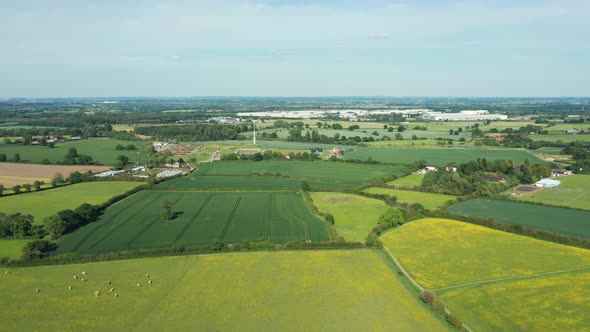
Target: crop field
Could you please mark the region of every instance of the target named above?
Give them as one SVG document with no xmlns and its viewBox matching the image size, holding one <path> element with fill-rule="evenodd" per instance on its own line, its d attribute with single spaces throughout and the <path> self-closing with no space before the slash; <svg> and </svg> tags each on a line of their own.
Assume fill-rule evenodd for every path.
<svg viewBox="0 0 590 332">
<path fill-rule="evenodd" d="M 421 160 L 425 160 L 429 163 L 435 165 L 445 165 L 449 163 L 462 163 L 481 158 L 486 158 L 490 161 L 500 159 L 508 159 L 513 160 L 515 164 L 519 164 L 528 159 L 533 163 L 545 163 L 541 159 L 523 150 L 494 150 L 470 148 L 449 148 L 431 149 L 407 148 L 401 149 L 368 147 L 359 149 L 345 155 L 343 159 L 355 159 L 366 160 L 370 158 L 378 161 L 385 162 L 405 164 L 411 164 L 416 161 Z"/>
<path fill-rule="evenodd" d="M 366 142 L 365 144 L 371 147 L 414 147 L 423 148 L 421 147 L 435 148 L 440 147 L 440 143 L 445 141 L 436 140 L 432 139 L 428 139 L 424 140 L 425 139 L 417 140 L 405 139 L 403 140 L 394 140 L 380 141 Z M 461 145 L 464 143 L 459 142 L 455 142 L 456 145 Z"/>
<path fill-rule="evenodd" d="M 110 169 L 109 167 L 101 166 L 93 166 L 75 165 L 71 166 L 51 165 L 35 165 L 16 163 L 0 163 L 0 184 L 4 185 L 6 189 L 18 184 L 21 185 L 27 183 L 32 184 L 36 181 L 42 181 L 49 182 L 56 173 L 60 173 L 67 178 L 72 173 L 76 171 L 83 173 L 90 170 L 94 173 Z"/>
<path fill-rule="evenodd" d="M 310 148 L 315 147 L 320 147 L 326 150 L 331 149 L 335 147 L 339 147 L 347 150 L 351 147 L 348 146 L 335 144 L 326 144 L 307 142 L 301 142 L 279 141 L 270 141 L 258 140 L 261 138 L 257 133 L 257 145 L 263 149 L 267 149 L 274 150 L 279 149 L 302 150 L 299 152 L 308 152 Z"/>
<path fill-rule="evenodd" d="M 95 204 L 99 204 L 103 203 L 112 197 L 121 194 L 134 188 L 141 183 L 135 182 L 103 181 L 105 182 L 91 182 L 75 184 L 53 189 L 46 190 L 39 192 L 26 193 L 4 197 L 0 197 L 0 212 L 10 214 L 19 212 L 23 214 L 29 214 L 33 216 L 37 224 L 41 224 L 44 218 L 66 209 L 74 209 L 84 203 Z"/>
<path fill-rule="evenodd" d="M 337 134 L 348 138 L 357 136 L 362 138 L 365 137 L 372 137 L 376 139 L 386 136 L 393 139 L 398 132 L 396 130 L 390 132 L 381 125 L 379 128 L 367 128 L 350 131 L 347 129 L 338 130 L 334 129 L 316 129 L 318 128 L 303 129 L 302 132 L 305 136 L 305 131 L 317 130 L 320 135 L 331 137 Z M 470 135 L 468 132 L 463 132 L 458 135 L 449 135 L 449 132 L 416 130 L 406 130 L 399 133 L 405 140 L 410 140 L 414 135 L 419 138 L 434 139 L 439 138 L 448 139 L 446 138 L 457 140 L 461 138 L 469 139 Z M 287 139 L 289 135 L 288 129 L 280 129 L 270 128 L 258 131 L 256 136 L 266 133 L 269 135 L 275 131 L 277 134 L 278 138 Z M 253 132 L 245 135 L 247 137 L 253 137 Z"/>
<path fill-rule="evenodd" d="M 22 248 L 31 240 L 20 240 L 4 239 L 0 239 L 0 257 L 4 257 L 15 258 L 20 257 L 22 253 Z"/>
<path fill-rule="evenodd" d="M 201 176 L 189 175 L 191 176 L 171 180 L 163 183 L 160 186 L 181 188 L 186 189 L 217 190 L 238 189 L 301 189 L 303 180 L 299 179 L 277 176 Z M 307 181 L 312 189 L 333 190 L 337 190 L 349 188 L 354 185 L 349 183 L 318 181 Z"/>
<path fill-rule="evenodd" d="M 427 209 L 433 210 L 441 206 L 446 202 L 455 200 L 456 196 L 442 194 L 423 192 L 377 187 L 371 187 L 362 191 L 372 194 L 383 194 L 397 197 L 397 202 L 408 204 L 419 203 Z"/>
<path fill-rule="evenodd" d="M 426 288 L 435 289 L 475 282 L 500 278 L 525 276 L 540 273 L 590 267 L 590 250 L 566 246 L 499 231 L 476 225 L 445 219 L 427 218 L 409 223 L 398 229 L 387 233 L 382 238 L 384 245 L 414 277 L 419 284 Z"/>
<path fill-rule="evenodd" d="M 570 134 L 541 134 L 539 135 L 529 135 L 530 138 L 536 141 L 560 141 L 564 143 L 568 143 L 576 141 L 590 142 L 590 134 L 580 134 L 576 135 Z"/>
<path fill-rule="evenodd" d="M 376 253 L 368 250 L 332 251 L 265 252 L 156 258 L 72 265 L 19 268 L 10 269 L 11 274 L 0 276 L 0 296 L 3 300 L 3 309 L 0 313 L 3 329 L 14 331 L 37 330 L 142 330 L 243 331 L 270 330 L 279 331 L 354 330 L 391 331 L 392 326 L 401 331 L 449 331 L 446 324 L 433 317 L 412 292 L 407 289 Z M 87 283 L 72 279 L 73 274 L 80 276 L 81 271 L 87 272 Z M 145 273 L 149 273 L 153 284 L 148 284 Z M 101 296 L 94 296 L 95 289 L 101 291 Z M 113 293 L 108 292 L 110 287 L 116 288 Z M 112 281 L 112 286 L 107 285 L 106 280 Z M 69 292 L 68 285 L 74 288 Z"/>
<path fill-rule="evenodd" d="M 518 199 L 523 201 L 538 202 L 552 205 L 556 205 L 590 210 L 590 175 L 569 175 L 571 176 L 559 177 L 558 180 L 562 182 L 557 188 L 544 188 L 530 195 L 525 195 L 518 198 Z"/>
<path fill-rule="evenodd" d="M 586 300 L 590 295 L 588 288 L 590 281 L 590 270 L 585 272 L 567 273 L 549 276 L 460 288 L 440 292 L 439 296 L 453 311 L 474 330 L 481 331 L 585 331 L 590 329 L 590 303 Z"/>
<path fill-rule="evenodd" d="M 204 164 L 200 165 L 194 176 L 245 176 L 268 173 L 274 175 L 280 175 L 287 176 L 301 180 L 314 180 L 330 182 L 336 182 L 355 185 L 360 185 L 375 179 L 393 175 L 400 175 L 409 171 L 409 167 L 401 166 L 369 165 L 360 166 L 355 164 L 336 162 L 323 162 L 285 161 L 261 161 L 257 162 L 249 161 L 241 162 L 220 162 Z"/>
<path fill-rule="evenodd" d="M 313 215 L 298 192 L 206 192 L 142 191 L 108 208 L 98 221 L 88 225 L 60 240 L 58 252 L 70 252 L 89 253 L 163 247 L 168 247 L 175 244 L 192 245 L 207 245 L 216 239 L 228 243 L 266 241 L 277 243 L 283 243 L 290 240 L 311 241 L 328 241 L 329 236 L 323 222 Z M 160 217 L 161 204 L 166 199 L 174 204 L 172 208 L 175 218 L 166 222 Z"/>
<path fill-rule="evenodd" d="M 44 160 L 49 160 L 51 163 L 62 162 L 70 147 L 76 148 L 79 154 L 90 155 L 94 161 L 106 165 L 112 165 L 116 164 L 118 155 L 126 155 L 131 163 L 139 164 L 147 160 L 147 154 L 145 150 L 146 143 L 141 141 L 130 141 L 110 139 L 84 139 L 76 141 L 68 141 L 56 144 L 54 148 L 50 148 L 46 146 L 14 144 L 0 144 L 0 153 L 5 153 L 10 159 L 16 153 L 20 154 L 21 161 L 27 163 L 42 164 Z M 133 143 L 137 149 L 132 151 L 123 150 L 123 152 L 115 149 L 118 144 L 125 146 Z"/>
<path fill-rule="evenodd" d="M 566 208 L 542 206 L 524 203 L 509 201 L 478 198 L 461 202 L 450 206 L 448 210 L 453 213 L 478 217 L 493 218 L 501 222 L 512 224 L 521 224 L 533 228 L 562 234 L 575 237 L 590 238 L 590 211 L 586 211 Z"/>
<path fill-rule="evenodd" d="M 387 183 L 387 184 L 392 186 L 409 187 L 420 187 L 424 178 L 425 174 L 411 174 L 404 177 L 399 178 L 393 181 Z"/>
<path fill-rule="evenodd" d="M 344 193 L 326 192 L 311 192 L 310 194 L 316 207 L 322 212 L 332 214 L 336 220 L 334 225 L 338 234 L 342 236 L 345 240 L 353 242 L 364 242 L 369 232 L 376 226 L 380 216 L 389 209 L 383 201 L 362 196 Z"/>
</svg>

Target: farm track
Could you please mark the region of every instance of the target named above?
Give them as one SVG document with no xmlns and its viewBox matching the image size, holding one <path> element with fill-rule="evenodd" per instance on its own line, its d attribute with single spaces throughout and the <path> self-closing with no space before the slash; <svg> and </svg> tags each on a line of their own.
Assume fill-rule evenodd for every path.
<svg viewBox="0 0 590 332">
<path fill-rule="evenodd" d="M 188 223 L 183 228 L 174 241 L 171 242 L 170 245 L 173 245 L 179 241 L 185 233 L 196 220 L 202 211 L 207 205 L 213 196 L 214 195 L 209 195 L 202 205 L 201 206 L 196 212 Z"/>
<path fill-rule="evenodd" d="M 231 222 L 232 222 L 236 212 L 241 200 L 241 195 L 237 200 L 225 226 L 220 237 L 220 241 L 223 241 L 230 226 Z"/>
<path fill-rule="evenodd" d="M 133 243 L 152 227 L 160 218 L 159 216 L 157 217 L 156 217 L 150 222 L 148 224 L 145 228 L 133 237 L 127 244 L 128 248 L 130 249 Z M 183 198 L 184 197 L 180 196 L 175 200 L 174 200 L 173 204 L 175 204 Z"/>
<path fill-rule="evenodd" d="M 266 220 L 265 227 L 264 240 L 268 240 L 269 236 L 269 232 L 271 219 L 272 203 L 273 196 L 271 193 L 269 196 L 268 209 L 267 207 Z"/>
<path fill-rule="evenodd" d="M 95 228 L 89 232 L 72 248 L 72 252 L 77 252 L 80 247 L 96 232 L 100 229 L 101 229 L 106 225 L 111 223 L 117 217 L 126 210 L 121 210 L 115 214 L 110 218 L 106 221 L 102 223 Z M 135 206 L 141 202 L 139 199 L 138 201 L 131 204 L 128 208 L 131 208 Z M 157 195 L 151 202 L 150 203 L 156 199 L 157 199 Z M 150 195 L 152 194 L 151 192 Z"/>
<path fill-rule="evenodd" d="M 89 248 L 91 252 L 99 243 L 103 241 L 107 238 L 114 232 L 124 225 L 124 223 L 118 223 L 120 224 L 116 225 L 109 231 L 97 241 L 92 244 Z M 155 194 L 155 197 L 147 202 L 147 204 L 145 204 L 141 205 L 142 209 L 147 208 L 145 207 L 149 206 L 159 198 L 159 196 Z M 122 211 L 116 214 L 110 219 L 108 223 L 110 224 L 117 217 L 126 210 L 122 210 Z M 105 225 L 104 223 L 100 228 L 104 227 Z"/>
</svg>

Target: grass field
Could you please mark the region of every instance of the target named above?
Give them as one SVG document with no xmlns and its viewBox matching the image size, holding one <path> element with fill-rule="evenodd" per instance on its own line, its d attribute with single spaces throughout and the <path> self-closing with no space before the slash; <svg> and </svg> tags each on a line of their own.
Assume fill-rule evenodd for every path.
<svg viewBox="0 0 590 332">
<path fill-rule="evenodd" d="M 407 289 L 376 253 L 368 250 L 349 251 L 311 251 L 232 254 L 157 258 L 73 265 L 14 268 L 9 275 L 1 274 L 0 296 L 3 300 L 3 309 L 0 313 L 2 328 L 11 331 L 40 330 L 102 330 L 107 331 L 154 330 L 217 331 L 313 331 L 319 330 L 350 331 L 368 330 L 373 331 L 449 331 L 448 326 L 432 316 L 418 300 L 416 295 Z M 87 272 L 87 283 L 72 279 L 73 275 L 80 275 L 81 270 Z M 114 287 L 119 297 L 115 298 L 107 289 Z M 148 285 L 145 273 L 149 274 L 154 284 Z M 94 290 L 99 290 L 104 294 L 96 298 Z M 112 287 L 107 285 L 106 280 L 113 281 Z M 72 285 L 74 290 L 68 291 L 68 285 Z"/>
<path fill-rule="evenodd" d="M 132 189 L 141 184 L 136 182 L 128 182 L 111 181 L 107 182 L 95 182 L 81 183 L 42 191 L 16 195 L 12 196 L 0 197 L 0 212 L 10 214 L 20 212 L 24 214 L 29 214 L 34 217 L 37 224 L 41 224 L 44 218 L 66 209 L 74 209 L 83 203 L 96 204 L 100 204 L 112 197 Z"/>
<path fill-rule="evenodd" d="M 343 183 L 355 185 L 360 185 L 376 179 L 380 179 L 387 176 L 404 174 L 409 171 L 409 167 L 399 166 L 371 165 L 357 165 L 349 163 L 333 162 L 324 162 L 318 161 L 314 162 L 294 161 L 261 161 L 257 162 L 247 161 L 236 161 L 234 162 L 221 162 L 201 164 L 194 176 L 248 176 L 258 173 L 262 173 L 269 172 L 273 174 L 279 174 L 300 180 L 321 181 Z"/>
<path fill-rule="evenodd" d="M 536 141 L 560 141 L 564 143 L 568 143 L 576 141 L 590 142 L 590 135 L 586 134 L 575 135 L 569 134 L 544 134 L 542 135 L 529 135 L 528 137 Z"/>
<path fill-rule="evenodd" d="M 530 195 L 525 195 L 518 198 L 520 200 L 524 201 L 537 202 L 554 205 L 590 210 L 590 175 L 570 175 L 572 176 L 559 177 L 558 180 L 562 182 L 557 188 L 544 188 Z"/>
<path fill-rule="evenodd" d="M 387 211 L 388 207 L 383 201 L 356 195 L 342 193 L 326 192 L 312 192 L 310 194 L 316 206 L 321 212 L 330 213 L 335 217 L 335 227 L 339 235 L 343 236 L 345 240 L 349 241 L 364 242 L 369 232 L 376 226 L 380 216 Z"/>
<path fill-rule="evenodd" d="M 390 132 L 386 129 L 383 129 L 383 125 L 381 125 L 377 128 L 367 128 L 350 131 L 347 129 L 338 130 L 330 129 L 316 129 L 318 128 L 303 129 L 301 134 L 305 135 L 306 131 L 317 130 L 320 135 L 324 135 L 328 137 L 333 137 L 337 134 L 341 137 L 371 137 L 375 139 L 379 139 L 386 136 L 392 140 L 398 132 L 396 131 Z M 404 140 L 410 140 L 414 135 L 419 138 L 434 139 L 440 138 L 457 140 L 461 138 L 469 138 L 470 134 L 466 132 L 463 132 L 458 135 L 449 135 L 448 130 L 444 132 L 438 131 L 406 130 L 398 134 L 401 134 Z M 280 129 L 271 128 L 261 130 L 257 133 L 257 137 L 265 132 L 269 135 L 275 131 L 277 134 L 278 138 L 287 139 L 289 135 L 288 129 Z M 245 133 L 244 136 L 248 137 L 252 137 L 254 133 Z M 378 132 L 378 136 L 374 134 Z"/>
<path fill-rule="evenodd" d="M 206 192 L 142 191 L 108 208 L 98 221 L 88 225 L 60 240 L 58 252 L 68 252 L 91 253 L 149 248 L 168 247 L 176 244 L 191 245 L 208 245 L 215 240 L 231 243 L 268 240 L 274 243 L 283 243 L 291 240 L 310 241 L 328 241 L 329 237 L 324 223 L 311 213 L 300 193 L 292 191 L 287 192 Z M 164 199 L 174 203 L 172 210 L 177 217 L 170 221 L 165 221 L 160 217 L 161 203 Z"/>
<path fill-rule="evenodd" d="M 409 187 L 420 187 L 424 178 L 425 174 L 411 174 L 404 177 L 399 178 L 393 181 L 387 183 L 387 184 L 392 186 Z"/>
<path fill-rule="evenodd" d="M 480 226 L 446 219 L 428 218 L 408 223 L 399 229 L 389 232 L 381 238 L 384 244 L 417 281 L 423 287 L 434 289 L 491 279 L 522 276 L 545 272 L 557 271 L 590 266 L 590 251 L 543 241 L 490 229 Z"/>
<path fill-rule="evenodd" d="M 415 191 L 376 187 L 371 187 L 362 191 L 372 194 L 383 194 L 397 197 L 397 202 L 408 204 L 419 203 L 427 209 L 433 210 L 441 206 L 445 203 L 456 199 L 456 196 L 448 195 Z"/>
<path fill-rule="evenodd" d="M 449 163 L 462 163 L 481 158 L 486 158 L 490 161 L 500 159 L 508 159 L 513 160 L 515 164 L 519 164 L 528 158 L 533 164 L 545 162 L 524 150 L 493 150 L 470 148 L 452 148 L 430 149 L 412 149 L 408 148 L 400 149 L 369 147 L 358 149 L 345 155 L 344 159 L 354 159 L 367 160 L 369 157 L 377 161 L 406 164 L 410 164 L 419 160 L 426 160 L 429 164 L 438 165 L 445 165 Z"/>
<path fill-rule="evenodd" d="M 468 324 L 475 331 L 586 331 L 590 329 L 590 302 L 586 301 L 590 294 L 588 287 L 590 283 L 590 271 L 585 272 L 570 273 L 544 277 L 467 287 L 441 292 L 439 296 L 455 314 Z"/>
<path fill-rule="evenodd" d="M 585 211 L 565 208 L 541 206 L 531 204 L 509 201 L 488 199 L 484 198 L 478 198 L 455 204 L 449 207 L 449 211 L 454 213 L 479 217 L 493 218 L 501 222 L 512 224 L 521 224 L 529 227 L 553 232 L 575 237 L 590 238 L 590 211 Z"/>
<path fill-rule="evenodd" d="M 210 190 L 245 189 L 301 189 L 302 179 L 292 178 L 277 176 L 201 176 L 189 175 L 191 176 L 172 180 L 162 183 L 161 186 L 172 186 L 178 188 L 184 188 Z M 336 182 L 319 181 L 307 180 L 312 189 L 331 190 L 339 190 L 349 188 L 355 184 Z"/>
<path fill-rule="evenodd" d="M 40 164 L 46 159 L 53 163 L 62 162 L 70 147 L 75 147 L 79 154 L 91 155 L 95 162 L 99 162 L 105 165 L 116 165 L 118 155 L 124 155 L 129 158 L 129 162 L 139 164 L 147 160 L 147 154 L 145 150 L 146 143 L 141 141 L 131 141 L 108 139 L 85 139 L 77 141 L 70 141 L 56 144 L 54 148 L 50 148 L 45 146 L 33 145 L 11 144 L 0 144 L 0 153 L 5 153 L 10 159 L 15 153 L 19 153 L 22 162 Z M 125 146 L 132 144 L 136 145 L 137 150 L 133 151 L 120 151 L 115 149 L 118 144 Z"/>
<path fill-rule="evenodd" d="M 28 183 L 32 184 L 36 181 L 42 181 L 49 182 L 56 173 L 60 173 L 67 178 L 72 173 L 76 171 L 83 173 L 88 171 L 97 172 L 107 170 L 110 168 L 105 166 L 74 165 L 70 166 L 60 165 L 35 165 L 16 163 L 0 163 L 0 184 L 4 185 L 6 189 L 18 184 L 20 185 Z"/>
<path fill-rule="evenodd" d="M 31 240 L 20 240 L 4 239 L 0 239 L 0 257 L 4 257 L 15 258 L 20 257 L 22 253 L 22 248 Z"/>
</svg>

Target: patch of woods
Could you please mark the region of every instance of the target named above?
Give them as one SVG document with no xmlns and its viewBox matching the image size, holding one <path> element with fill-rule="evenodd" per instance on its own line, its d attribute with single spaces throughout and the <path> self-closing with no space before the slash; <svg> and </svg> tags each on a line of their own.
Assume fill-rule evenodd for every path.
<svg viewBox="0 0 590 332">
<path fill-rule="evenodd" d="M 175 139 L 181 141 L 205 141 L 228 140 L 237 140 L 240 133 L 244 132 L 253 131 L 252 123 L 248 123 L 232 125 L 224 124 L 207 124 L 201 123 L 199 124 L 173 125 L 135 127 L 134 132 L 141 135 L 150 136 L 160 140 Z"/>
<path fill-rule="evenodd" d="M 572 142 L 563 149 L 562 153 L 567 154 L 571 154 L 574 161 L 568 168 L 572 170 L 577 173 L 584 174 L 590 174 L 590 143 L 576 142 Z"/>
<path fill-rule="evenodd" d="M 433 310 L 440 313 L 444 314 L 448 323 L 457 328 L 461 329 L 464 326 L 460 319 L 451 313 L 447 311 L 445 304 L 441 300 L 437 299 L 436 295 L 431 291 L 427 290 L 423 290 L 418 297 L 425 303 Z"/>
<path fill-rule="evenodd" d="M 397 208 L 389 208 L 384 214 L 380 216 L 377 224 L 368 235 L 365 244 L 370 247 L 381 248 L 383 247 L 383 243 L 379 239 L 380 235 L 387 230 L 403 225 L 405 222 L 404 216 L 401 210 Z"/>
<path fill-rule="evenodd" d="M 275 160 L 295 160 L 308 161 L 321 160 L 318 154 L 306 152 L 301 152 L 297 153 L 291 152 L 286 155 L 282 153 L 270 150 L 267 150 L 261 153 L 259 152 L 251 154 L 238 154 L 234 153 L 226 154 L 221 156 L 221 160 L 227 161 L 230 160 L 248 160 L 252 161 Z"/>
</svg>

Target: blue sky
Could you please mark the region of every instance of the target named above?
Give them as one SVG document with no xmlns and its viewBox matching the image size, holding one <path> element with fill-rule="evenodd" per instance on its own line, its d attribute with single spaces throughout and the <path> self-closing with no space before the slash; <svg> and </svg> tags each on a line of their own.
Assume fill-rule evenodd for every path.
<svg viewBox="0 0 590 332">
<path fill-rule="evenodd" d="M 38 0 L 0 1 L 0 98 L 17 97 L 154 96 L 590 96 L 590 1 L 570 0 L 538 1 L 308 1 L 226 1 Z"/>
</svg>

